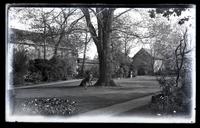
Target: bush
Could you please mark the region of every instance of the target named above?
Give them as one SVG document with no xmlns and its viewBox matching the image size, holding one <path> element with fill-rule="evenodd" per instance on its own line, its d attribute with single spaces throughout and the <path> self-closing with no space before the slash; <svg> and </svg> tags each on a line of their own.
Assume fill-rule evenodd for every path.
<svg viewBox="0 0 200 128">
<path fill-rule="evenodd" d="M 188 114 L 189 110 L 189 107 L 190 101 L 186 96 L 181 89 L 176 91 L 170 95 L 159 94 L 152 96 L 151 106 L 151 110 L 152 108 L 153 112 L 163 114 L 168 114 L 166 115 L 173 114 L 179 114 L 183 113 Z"/>
<path fill-rule="evenodd" d="M 185 94 L 183 88 L 181 87 L 176 87 L 175 84 L 176 86 L 175 78 L 168 78 L 167 80 L 165 76 L 162 76 L 162 77 L 158 79 L 158 81 L 162 88 L 162 90 L 161 94 L 159 94 L 152 96 L 151 107 L 152 110 L 155 110 L 155 112 L 158 112 L 162 114 L 178 114 L 183 113 L 188 114 L 189 111 L 188 110 L 190 103 L 189 97 Z"/>
<path fill-rule="evenodd" d="M 42 78 L 42 76 L 41 72 L 32 72 L 31 74 L 30 70 L 26 75 L 25 77 L 25 81 L 30 82 L 36 83 L 41 82 Z"/>
<path fill-rule="evenodd" d="M 62 59 L 58 57 L 52 57 L 50 60 L 38 59 L 33 60 L 29 61 L 29 74 L 27 74 L 27 81 L 31 81 L 33 82 L 37 80 L 40 81 L 51 81 L 66 80 L 72 77 L 73 77 L 73 72 L 74 74 L 73 67 L 75 66 L 69 63 L 70 60 L 64 59 Z"/>
<path fill-rule="evenodd" d="M 57 57 L 54 57 L 49 60 L 49 64 L 51 65 L 51 70 L 49 70 L 48 74 L 51 76 L 49 76 L 50 78 L 49 79 L 54 81 L 57 80 L 65 80 L 69 78 L 69 76 L 71 76 L 73 71 L 72 70 L 72 66 L 74 65 L 69 65 L 68 62 L 69 60 L 62 59 Z"/>
<path fill-rule="evenodd" d="M 12 68 L 14 69 L 12 70 L 13 76 L 13 84 L 15 85 L 19 85 L 24 84 L 24 77 L 28 69 L 28 58 L 26 50 L 22 49 L 14 49 L 13 54 L 14 52 L 13 57 Z"/>
<path fill-rule="evenodd" d="M 48 60 L 40 59 L 36 59 L 34 60 L 30 60 L 29 63 L 28 71 L 29 71 L 27 75 L 28 76 L 26 80 L 29 81 L 33 81 L 37 79 L 39 81 L 46 81 L 48 80 L 48 76 L 47 71 L 51 70 L 51 65 L 49 65 Z"/>
<path fill-rule="evenodd" d="M 13 73 L 13 84 L 16 86 L 20 86 L 24 84 L 24 81 L 23 74 L 17 73 Z"/>
</svg>

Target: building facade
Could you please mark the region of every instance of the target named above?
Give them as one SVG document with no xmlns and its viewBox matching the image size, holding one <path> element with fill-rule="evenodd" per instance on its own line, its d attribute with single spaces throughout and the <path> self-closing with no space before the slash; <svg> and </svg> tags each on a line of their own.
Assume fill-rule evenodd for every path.
<svg viewBox="0 0 200 128">
<path fill-rule="evenodd" d="M 163 59 L 153 56 L 151 50 L 143 48 L 141 48 L 134 56 L 132 59 L 132 64 L 134 68 L 134 71 L 136 75 L 151 75 L 161 70 L 162 70 L 163 67 L 162 60 Z"/>
</svg>

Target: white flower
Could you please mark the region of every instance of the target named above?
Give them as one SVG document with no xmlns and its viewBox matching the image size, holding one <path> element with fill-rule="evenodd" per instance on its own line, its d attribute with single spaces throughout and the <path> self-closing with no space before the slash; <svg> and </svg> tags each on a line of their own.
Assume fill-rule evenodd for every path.
<svg viewBox="0 0 200 128">
<path fill-rule="evenodd" d="M 159 114 L 158 112 L 157 116 L 161 116 L 160 112 Z"/>
</svg>

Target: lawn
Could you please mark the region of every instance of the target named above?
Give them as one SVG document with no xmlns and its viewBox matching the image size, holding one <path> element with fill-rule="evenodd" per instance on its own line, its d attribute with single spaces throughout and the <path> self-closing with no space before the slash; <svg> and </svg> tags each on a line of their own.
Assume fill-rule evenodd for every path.
<svg viewBox="0 0 200 128">
<path fill-rule="evenodd" d="M 116 79 L 115 82 L 121 86 L 115 87 L 89 87 L 86 91 L 84 88 L 75 86 L 73 87 L 67 87 L 67 85 L 63 86 L 64 87 L 59 86 L 59 88 L 54 87 L 52 88 L 40 88 L 24 89 L 20 89 L 16 90 L 15 109 L 14 113 L 18 115 L 20 111 L 19 105 L 25 100 L 29 98 L 44 97 L 55 97 L 60 98 L 58 97 L 66 98 L 72 100 L 76 102 L 76 109 L 73 114 L 78 114 L 90 111 L 96 109 L 120 103 L 131 100 L 136 98 L 145 96 L 156 92 L 159 91 L 159 87 L 158 83 L 155 79 L 154 77 L 147 76 L 145 77 L 138 77 L 130 79 Z M 25 114 L 27 113 L 22 113 Z"/>
</svg>

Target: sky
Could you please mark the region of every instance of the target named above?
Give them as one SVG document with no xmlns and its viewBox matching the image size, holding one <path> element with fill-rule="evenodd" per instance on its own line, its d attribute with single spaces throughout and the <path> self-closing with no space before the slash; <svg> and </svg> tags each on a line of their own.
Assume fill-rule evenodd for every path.
<svg viewBox="0 0 200 128">
<path fill-rule="evenodd" d="M 10 19 L 9 15 L 8 18 L 8 27 L 9 27 L 25 30 L 29 30 L 29 26 L 25 24 L 20 23 L 18 19 L 17 18 L 15 19 Z M 138 21 L 143 20 L 141 19 L 146 17 L 143 14 L 142 16 L 140 15 L 142 11 L 146 11 L 144 9 L 140 10 L 142 9 L 138 10 L 136 8 L 136 10 L 128 12 L 128 14 L 127 15 L 131 17 L 131 19 L 135 22 L 137 19 Z M 92 42 L 90 42 L 89 45 L 89 47 L 86 53 L 86 56 L 91 59 L 93 59 L 97 54 L 97 50 L 95 44 Z M 147 48 L 149 48 L 149 45 L 145 45 L 139 44 L 137 46 L 132 48 L 130 52 L 129 57 L 133 57 L 142 47 Z M 124 11 L 125 10 L 127 9 L 125 8 L 119 8 L 113 13 L 117 14 Z M 195 15 L 195 13 L 193 9 L 191 12 L 185 12 L 184 16 L 185 15 Z M 92 21 L 95 23 L 96 21 L 93 17 Z M 79 56 L 80 57 L 81 57 L 84 55 L 80 53 Z M 175 17 L 173 21 L 172 19 L 172 24 L 176 19 Z"/>
<path fill-rule="evenodd" d="M 10 19 L 10 18 L 9 16 L 8 25 L 9 27 L 14 28 L 25 30 L 29 30 L 29 27 L 31 27 L 25 24 L 20 23 L 19 19 L 18 18 L 14 19 Z M 93 59 L 97 54 L 97 50 L 95 44 L 92 42 L 90 42 L 89 47 L 86 53 L 86 56 L 91 59 Z M 138 46 L 132 49 L 130 53 L 130 57 L 131 57 L 143 46 L 139 45 Z M 140 13 L 133 13 L 135 14 L 130 14 L 130 16 L 134 19 L 141 19 L 140 15 L 138 14 Z M 127 9 L 125 8 L 119 8 L 113 13 L 117 14 L 122 12 Z M 83 54 L 81 53 L 80 52 L 79 57 L 83 57 Z M 91 20 L 94 22 L 96 22 L 96 19 L 94 18 Z M 143 47 L 145 47 L 144 45 Z"/>
</svg>

